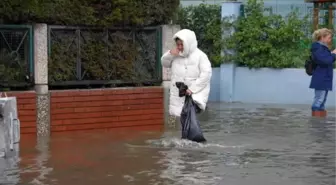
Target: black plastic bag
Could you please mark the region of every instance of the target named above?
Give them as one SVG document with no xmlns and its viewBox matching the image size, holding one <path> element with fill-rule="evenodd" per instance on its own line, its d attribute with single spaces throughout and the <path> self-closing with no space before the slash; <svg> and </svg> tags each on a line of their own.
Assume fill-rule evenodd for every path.
<svg viewBox="0 0 336 185">
<path fill-rule="evenodd" d="M 192 98 L 192 96 L 186 95 L 186 90 L 189 88 L 184 83 L 180 82 L 176 82 L 176 85 L 179 89 L 179 95 L 180 97 L 185 96 L 185 102 L 182 110 L 180 119 L 182 128 L 182 139 L 187 139 L 196 142 L 206 142 L 206 140 L 203 135 L 199 122 L 197 119 L 196 115 L 196 111 L 198 107 L 194 102 Z"/>
</svg>

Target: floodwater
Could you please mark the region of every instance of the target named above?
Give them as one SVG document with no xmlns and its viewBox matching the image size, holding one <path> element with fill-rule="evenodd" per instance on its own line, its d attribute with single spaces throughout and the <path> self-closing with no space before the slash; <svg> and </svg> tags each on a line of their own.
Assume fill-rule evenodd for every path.
<svg viewBox="0 0 336 185">
<path fill-rule="evenodd" d="M 201 124 L 208 142 L 207 144 L 200 144 L 179 140 L 180 132 L 176 129 L 171 128 L 164 131 L 119 130 L 65 133 L 53 134 L 50 140 L 42 140 L 36 144 L 36 138 L 25 136 L 21 138 L 20 151 L 19 157 L 15 155 L 5 160 L 0 158 L 0 184 L 67 185 L 207 185 L 335 185 L 335 110 L 330 110 L 327 118 L 311 118 L 309 107 L 301 106 L 254 105 L 240 104 L 210 104 L 208 112 L 202 115 Z"/>
</svg>

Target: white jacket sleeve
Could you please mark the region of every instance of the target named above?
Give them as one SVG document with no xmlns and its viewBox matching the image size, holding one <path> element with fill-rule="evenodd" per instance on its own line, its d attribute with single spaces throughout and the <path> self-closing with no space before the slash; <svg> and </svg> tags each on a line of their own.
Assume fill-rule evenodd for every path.
<svg viewBox="0 0 336 185">
<path fill-rule="evenodd" d="M 200 75 L 199 76 L 196 80 L 189 88 L 189 91 L 190 89 L 192 93 L 197 93 L 203 90 L 210 82 L 212 74 L 212 71 L 211 64 L 207 56 L 205 55 L 203 55 L 200 60 L 201 60 L 199 64 L 200 71 Z"/>
<path fill-rule="evenodd" d="M 161 58 L 161 62 L 163 67 L 167 68 L 171 68 L 172 62 L 173 61 L 175 57 L 169 53 L 171 52 L 169 51 L 167 51 Z"/>
</svg>

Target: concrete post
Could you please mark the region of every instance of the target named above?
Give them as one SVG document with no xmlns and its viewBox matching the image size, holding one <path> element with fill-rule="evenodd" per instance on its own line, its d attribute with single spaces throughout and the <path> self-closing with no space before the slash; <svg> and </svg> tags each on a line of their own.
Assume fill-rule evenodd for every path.
<svg viewBox="0 0 336 185">
<path fill-rule="evenodd" d="M 172 38 L 173 38 L 174 34 L 180 30 L 181 29 L 179 25 L 163 25 L 162 28 L 162 52 L 164 53 L 171 49 L 175 46 L 175 44 Z M 163 74 L 162 77 L 164 82 L 166 81 L 170 81 L 170 69 L 164 68 L 164 66 L 162 70 Z"/>
<path fill-rule="evenodd" d="M 234 63 L 229 63 L 231 64 L 222 64 L 220 67 L 220 97 L 220 102 L 230 102 L 230 103 L 234 101 L 234 92 L 235 74 L 235 69 L 236 67 Z"/>
<path fill-rule="evenodd" d="M 165 119 L 165 125 L 170 127 L 173 125 L 175 126 L 174 120 L 169 114 L 169 94 L 171 76 L 170 69 L 164 68 L 163 66 L 162 71 L 162 76 L 163 80 L 162 85 L 164 88 L 164 99 Z M 175 44 L 172 38 L 174 34 L 180 30 L 181 29 L 179 25 L 163 25 L 162 28 L 162 52 L 164 53 L 171 49 L 175 46 Z"/>
<path fill-rule="evenodd" d="M 233 102 L 234 100 L 234 90 L 235 74 L 235 70 L 236 66 L 233 60 L 232 63 L 228 64 L 222 64 L 220 68 L 220 101 L 229 102 Z M 240 10 L 242 3 L 240 2 L 225 2 L 222 4 L 221 11 L 221 16 L 223 20 L 225 18 L 232 22 L 236 20 L 240 15 Z M 223 30 L 223 37 L 225 37 L 229 36 L 233 34 L 235 30 L 231 29 L 227 30 Z M 225 51 L 224 54 L 234 55 L 236 51 Z M 225 86 L 223 85 L 226 84 Z"/>
<path fill-rule="evenodd" d="M 48 87 L 48 31 L 47 24 L 35 24 L 34 27 L 34 66 L 35 72 L 34 76 L 35 82 L 35 89 L 37 97 L 37 136 L 50 136 L 50 107 L 49 109 L 50 101 Z"/>
</svg>

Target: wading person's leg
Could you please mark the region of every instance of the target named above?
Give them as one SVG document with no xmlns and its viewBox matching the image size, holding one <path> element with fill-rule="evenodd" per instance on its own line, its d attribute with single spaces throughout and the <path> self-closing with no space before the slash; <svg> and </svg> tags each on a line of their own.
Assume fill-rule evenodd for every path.
<svg viewBox="0 0 336 185">
<path fill-rule="evenodd" d="M 324 117 L 328 114 L 327 113 L 325 109 L 325 104 L 327 99 L 328 91 L 324 90 L 315 90 L 315 94 L 314 99 L 312 106 L 312 116 L 319 117 Z"/>
<path fill-rule="evenodd" d="M 325 105 L 323 104 L 325 104 L 328 92 L 329 91 L 321 90 L 315 90 L 315 94 L 314 99 L 312 106 L 312 111 L 324 111 Z"/>
<path fill-rule="evenodd" d="M 325 110 L 325 104 L 327 99 L 328 93 L 328 92 L 327 90 L 324 96 L 324 99 L 321 105 L 321 108 L 324 112 Z"/>
</svg>

